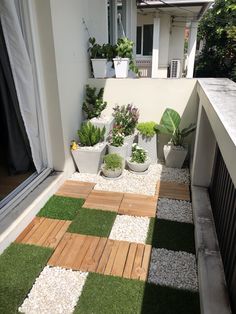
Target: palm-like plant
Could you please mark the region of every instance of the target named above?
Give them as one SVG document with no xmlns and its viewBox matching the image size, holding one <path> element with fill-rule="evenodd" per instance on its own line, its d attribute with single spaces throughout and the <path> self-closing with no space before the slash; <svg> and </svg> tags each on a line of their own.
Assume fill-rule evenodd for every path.
<svg viewBox="0 0 236 314">
<path fill-rule="evenodd" d="M 159 133 L 166 134 L 171 136 L 171 143 L 175 146 L 182 146 L 183 144 L 184 138 L 186 137 L 196 129 L 196 125 L 192 123 L 187 127 L 180 130 L 179 125 L 180 127 L 181 118 L 179 114 L 175 110 L 168 108 L 167 108 L 163 114 L 161 119 L 160 124 L 159 124 L 155 126 L 155 130 Z"/>
</svg>

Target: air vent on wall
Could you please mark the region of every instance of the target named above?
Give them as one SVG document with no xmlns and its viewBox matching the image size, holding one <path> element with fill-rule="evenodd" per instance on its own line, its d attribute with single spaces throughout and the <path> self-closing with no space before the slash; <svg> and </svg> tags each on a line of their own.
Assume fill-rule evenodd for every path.
<svg viewBox="0 0 236 314">
<path fill-rule="evenodd" d="M 180 78 L 181 76 L 181 63 L 179 59 L 173 59 L 172 61 L 171 59 L 170 75 L 171 78 Z"/>
</svg>

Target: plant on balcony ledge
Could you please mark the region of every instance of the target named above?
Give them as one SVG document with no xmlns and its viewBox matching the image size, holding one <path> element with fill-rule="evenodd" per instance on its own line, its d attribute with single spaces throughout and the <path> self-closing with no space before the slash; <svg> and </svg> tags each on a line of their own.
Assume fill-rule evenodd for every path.
<svg viewBox="0 0 236 314">
<path fill-rule="evenodd" d="M 105 127 L 101 129 L 95 126 L 90 122 L 86 122 L 88 123 L 83 123 L 80 130 L 78 130 L 79 140 L 80 140 L 79 145 L 73 141 L 71 148 L 72 155 L 78 169 L 82 173 L 97 173 L 100 169 L 102 162 L 104 154 L 105 156 L 106 147 L 106 143 L 101 141 L 104 141 Z"/>
<path fill-rule="evenodd" d="M 119 177 L 122 173 L 123 167 L 123 159 L 120 155 L 113 153 L 115 154 L 111 153 L 113 154 L 109 154 L 104 157 L 104 163 L 101 168 L 103 173 L 105 177 L 111 178 L 115 178 Z"/>
<path fill-rule="evenodd" d="M 184 162 L 187 155 L 188 150 L 184 142 L 185 137 L 186 137 L 196 129 L 196 124 L 191 124 L 187 127 L 181 130 L 179 128 L 181 120 L 180 116 L 174 109 L 167 108 L 163 114 L 159 125 L 156 125 L 155 129 L 159 134 L 159 132 L 165 134 L 170 135 L 171 139 L 168 145 L 164 145 L 164 153 L 166 166 L 176 168 L 182 168 Z"/>
<path fill-rule="evenodd" d="M 132 145 L 132 153 L 130 158 L 127 158 L 127 163 L 130 169 L 135 172 L 143 172 L 147 170 L 151 162 L 150 158 L 148 156 L 147 151 L 142 148 L 135 143 L 135 144 Z"/>
<path fill-rule="evenodd" d="M 138 142 L 139 146 L 143 147 L 144 149 L 148 151 L 148 154 L 152 162 L 155 163 L 157 160 L 157 138 L 155 130 L 156 122 L 152 121 L 148 121 L 150 122 L 143 122 L 138 124 L 137 127 L 138 132 L 139 130 L 138 137 Z"/>
</svg>

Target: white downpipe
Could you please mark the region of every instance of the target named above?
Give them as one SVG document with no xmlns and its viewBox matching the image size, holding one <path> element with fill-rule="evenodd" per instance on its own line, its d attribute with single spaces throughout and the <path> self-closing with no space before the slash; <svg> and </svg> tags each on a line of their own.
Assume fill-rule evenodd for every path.
<svg viewBox="0 0 236 314">
<path fill-rule="evenodd" d="M 153 42 L 152 61 L 152 78 L 157 78 L 158 76 L 159 58 L 160 40 L 160 19 L 159 17 L 155 17 L 153 23 L 154 21 L 153 38 Z"/>
<path fill-rule="evenodd" d="M 196 49 L 197 38 L 198 26 L 198 22 L 192 22 L 191 24 L 189 37 L 188 44 L 188 61 L 187 74 L 187 78 L 193 78 L 194 68 L 195 59 Z"/>
</svg>

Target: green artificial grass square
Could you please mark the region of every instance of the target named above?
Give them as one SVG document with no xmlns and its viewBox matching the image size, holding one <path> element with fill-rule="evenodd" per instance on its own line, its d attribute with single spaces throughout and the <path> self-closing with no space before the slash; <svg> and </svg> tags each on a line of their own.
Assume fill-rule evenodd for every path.
<svg viewBox="0 0 236 314">
<path fill-rule="evenodd" d="M 78 212 L 81 208 L 84 203 L 84 199 L 79 199 L 73 198 L 54 195 L 48 201 L 45 205 L 36 216 L 64 220 L 73 220 L 76 216 Z"/>
<path fill-rule="evenodd" d="M 151 245 L 156 248 L 164 248 L 169 250 L 180 251 L 185 251 L 191 253 L 195 253 L 194 234 L 194 228 L 193 224 L 176 222 L 162 219 L 158 219 L 152 218 L 150 221 L 148 234 L 147 238 L 146 243 Z"/>
<path fill-rule="evenodd" d="M 199 297 L 198 293 L 159 286 L 141 281 L 133 280 L 110 276 L 106 276 L 93 273 L 90 273 L 87 279 L 78 303 L 76 308 L 73 314 L 109 314 L 111 313 L 118 314 L 122 313 L 127 314 L 135 314 L 139 313 L 148 314 L 148 313 L 152 314 L 156 313 L 161 314 L 199 314 Z"/>
<path fill-rule="evenodd" d="M 21 244 L 17 244 L 13 243 L 3 253 L 0 257 L 0 313 L 18 313 L 18 308 L 23 302 L 34 282 L 47 262 L 53 251 L 52 249 L 40 247 L 32 245 Z"/>
<path fill-rule="evenodd" d="M 73 221 L 69 227 L 67 232 L 77 233 L 102 237 L 108 237 L 112 228 L 114 221 L 116 217 L 116 213 L 115 212 L 111 212 L 93 209 L 85 208 L 81 208 L 77 216 Z"/>
</svg>

